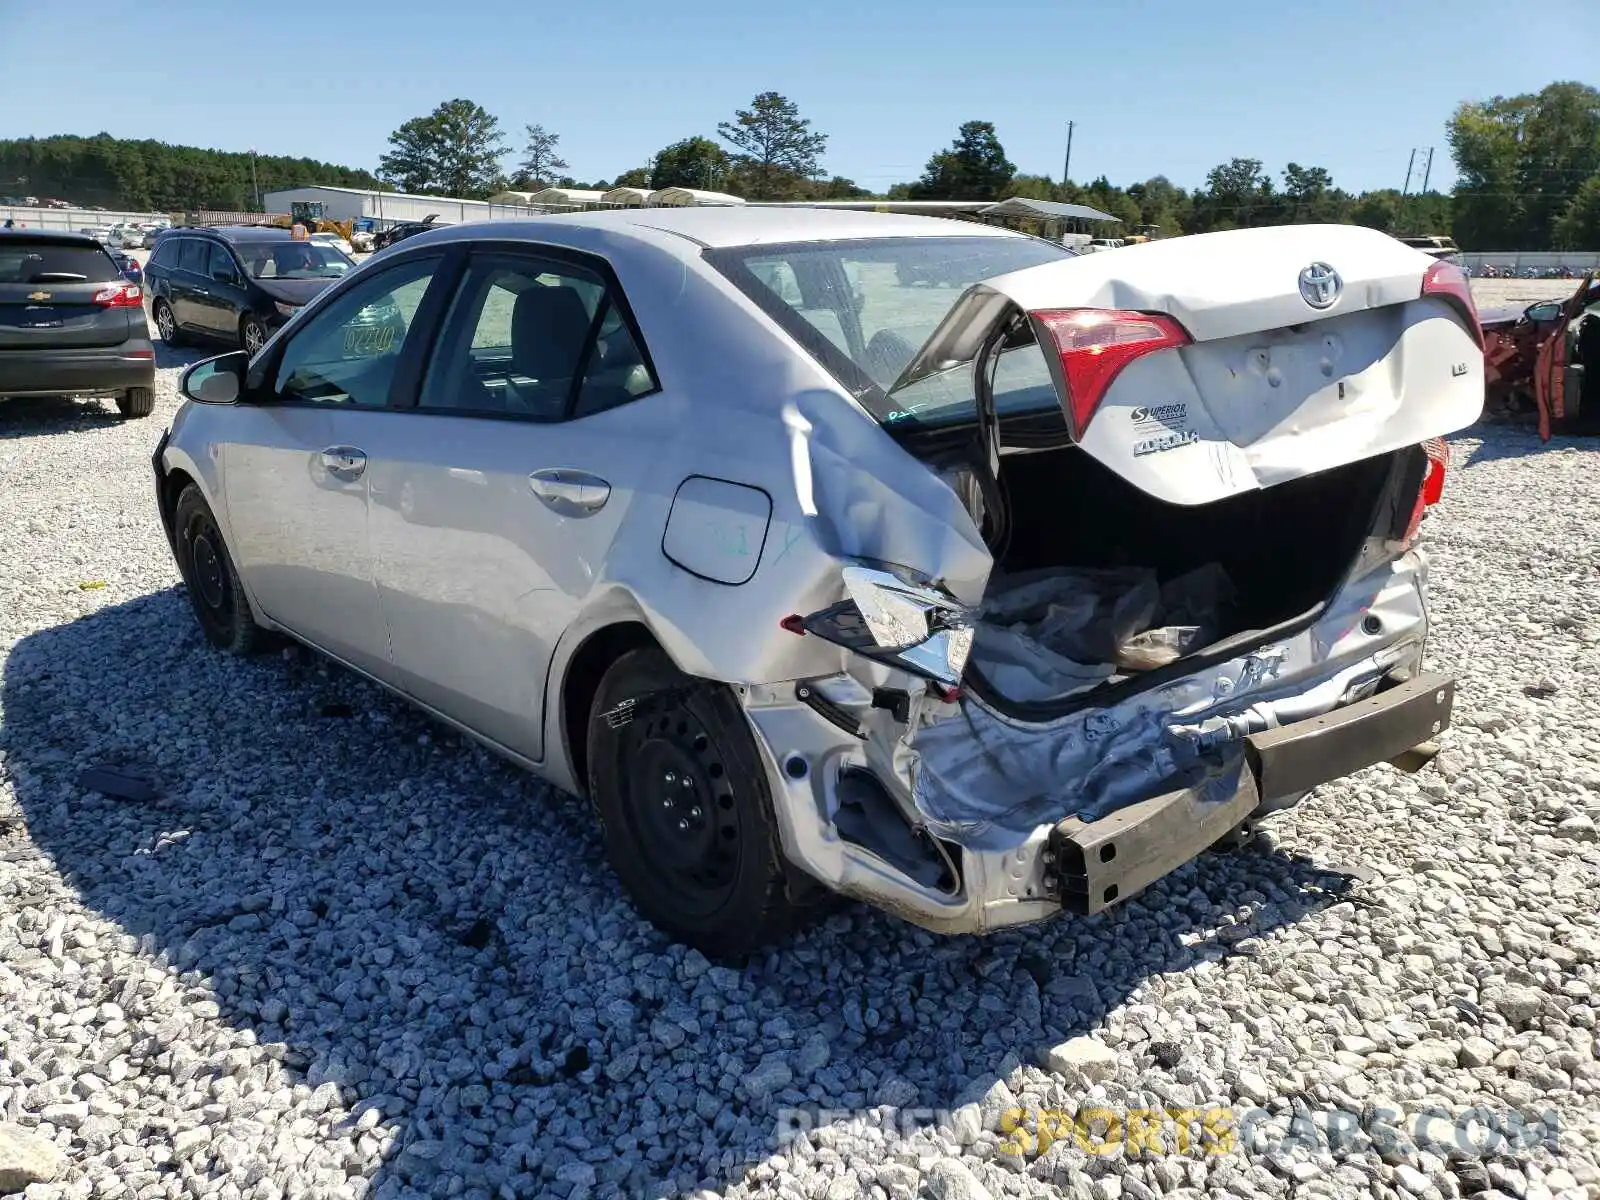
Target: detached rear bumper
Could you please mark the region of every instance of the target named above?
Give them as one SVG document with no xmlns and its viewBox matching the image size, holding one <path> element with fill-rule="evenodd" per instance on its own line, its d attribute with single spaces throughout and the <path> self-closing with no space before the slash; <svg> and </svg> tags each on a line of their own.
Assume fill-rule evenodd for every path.
<svg viewBox="0 0 1600 1200">
<path fill-rule="evenodd" d="M 1269 802 L 1298 794 L 1376 763 L 1399 759 L 1448 728 L 1456 686 L 1453 677 L 1401 670 L 1390 679 L 1404 679 L 1367 698 L 1226 742 L 1206 777 L 1087 822 L 1071 815 L 1018 829 L 977 824 L 958 841 L 902 823 L 893 853 L 853 840 L 840 815 L 846 799 L 839 780 L 866 772 L 884 781 L 859 742 L 841 741 L 838 728 L 776 687 L 747 689 L 746 702 L 767 766 L 784 848 L 790 860 L 829 887 L 941 933 L 980 933 L 1051 918 L 1065 912 L 1092 914 L 1127 899 L 1194 858 Z M 917 854 L 951 869 L 926 871 L 910 857 Z M 877 819 L 895 808 L 885 788 Z M 1343 689 L 1351 674 L 1337 674 L 1328 683 Z M 1073 781 L 1062 780 L 1063 793 L 1071 794 Z"/>
<path fill-rule="evenodd" d="M 1456 686 L 1454 678 L 1440 674 L 1426 674 L 1334 711 L 1243 738 L 1244 760 L 1228 795 L 1216 795 L 1214 781 L 1148 799 L 1086 824 L 1072 817 L 1053 826 L 1044 849 L 1046 886 L 1069 912 L 1095 913 L 1139 891 L 1189 861 L 1251 815 L 1263 796 L 1280 796 L 1305 791 L 1374 764 L 1391 760 L 1440 733 L 1449 723 Z"/>
<path fill-rule="evenodd" d="M 99 395 L 119 393 L 130 388 L 154 386 L 155 366 L 153 347 L 148 338 L 137 338 L 110 347 L 35 351 L 0 351 L 0 396 Z"/>
</svg>

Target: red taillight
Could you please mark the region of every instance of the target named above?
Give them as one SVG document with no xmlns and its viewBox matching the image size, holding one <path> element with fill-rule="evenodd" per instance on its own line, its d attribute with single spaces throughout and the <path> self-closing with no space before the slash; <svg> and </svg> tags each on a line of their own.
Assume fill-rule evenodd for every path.
<svg viewBox="0 0 1600 1200">
<path fill-rule="evenodd" d="M 1032 312 L 1031 317 L 1053 340 L 1060 360 L 1068 395 L 1068 412 L 1073 438 L 1080 439 L 1114 379 L 1132 361 L 1154 352 L 1188 345 L 1192 339 L 1171 316 L 1127 310 L 1069 309 Z"/>
<path fill-rule="evenodd" d="M 1438 503 L 1442 496 L 1449 459 L 1449 445 L 1440 437 L 1423 442 L 1422 447 L 1427 457 L 1427 467 L 1405 532 L 1404 541 L 1409 544 L 1415 537 L 1428 508 Z"/>
<path fill-rule="evenodd" d="M 94 295 L 92 300 L 94 304 L 112 308 L 138 308 L 142 306 L 142 286 L 129 282 L 120 282 L 107 285 Z"/>
<path fill-rule="evenodd" d="M 1447 301 L 1456 307 L 1466 321 L 1473 336 L 1481 349 L 1483 345 L 1482 329 L 1470 285 L 1470 279 L 1462 268 L 1445 260 L 1440 260 L 1433 263 L 1424 275 L 1421 292 L 1421 296 L 1436 296 Z"/>
</svg>

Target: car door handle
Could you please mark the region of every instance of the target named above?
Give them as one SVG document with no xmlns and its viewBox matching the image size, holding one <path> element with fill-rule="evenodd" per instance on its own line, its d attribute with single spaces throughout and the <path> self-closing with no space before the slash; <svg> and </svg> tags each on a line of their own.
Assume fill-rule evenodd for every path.
<svg viewBox="0 0 1600 1200">
<path fill-rule="evenodd" d="M 322 465 L 327 472 L 342 479 L 352 480 L 360 477 L 366 468 L 367 458 L 364 452 L 357 448 L 346 446 L 336 446 L 325 449 L 320 455 Z"/>
<path fill-rule="evenodd" d="M 210 294 L 206 289 L 198 288 L 193 289 L 195 295 L 203 296 L 207 296 Z"/>
<path fill-rule="evenodd" d="M 561 515 L 578 517 L 592 514 L 604 506 L 609 498 L 611 488 L 608 482 L 590 473 L 574 469 L 552 468 L 532 472 L 529 477 L 529 485 L 534 494 L 549 508 Z"/>
</svg>

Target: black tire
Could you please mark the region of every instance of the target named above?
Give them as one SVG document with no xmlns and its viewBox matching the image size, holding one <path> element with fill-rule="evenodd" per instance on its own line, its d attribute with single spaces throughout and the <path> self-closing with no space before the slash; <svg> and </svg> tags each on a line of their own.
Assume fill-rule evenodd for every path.
<svg viewBox="0 0 1600 1200">
<path fill-rule="evenodd" d="M 154 393 L 152 388 L 132 388 L 118 396 L 115 401 L 119 412 L 124 418 L 141 418 L 150 416 L 154 409 Z"/>
<path fill-rule="evenodd" d="M 197 619 L 209 644 L 231 655 L 246 656 L 267 648 L 267 632 L 258 625 L 215 520 L 197 485 L 190 483 L 180 494 L 174 514 L 175 554 Z"/>
<path fill-rule="evenodd" d="M 240 322 L 239 335 L 240 347 L 253 357 L 265 343 L 269 335 L 264 324 L 258 318 L 247 314 Z"/>
<path fill-rule="evenodd" d="M 170 306 L 165 300 L 159 299 L 154 302 L 152 315 L 159 335 L 166 346 L 176 347 L 184 344 L 184 339 Z"/>
<path fill-rule="evenodd" d="M 684 676 L 658 648 L 629 651 L 611 666 L 599 686 L 588 729 L 589 791 L 610 863 L 642 915 L 670 936 L 719 959 L 742 957 L 792 930 L 807 913 L 806 893 L 817 888 L 783 859 L 767 779 L 746 717 L 727 687 Z M 634 719 L 614 729 L 603 715 L 631 698 L 641 710 Z M 667 693 L 658 705 L 649 699 Z"/>
</svg>

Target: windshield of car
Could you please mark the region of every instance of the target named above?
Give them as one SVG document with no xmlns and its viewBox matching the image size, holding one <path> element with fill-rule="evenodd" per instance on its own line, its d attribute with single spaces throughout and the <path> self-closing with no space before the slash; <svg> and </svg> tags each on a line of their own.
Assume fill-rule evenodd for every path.
<svg viewBox="0 0 1600 1200">
<path fill-rule="evenodd" d="M 0 244 L 0 283 L 25 284 L 91 282 L 109 282 L 119 279 L 118 269 L 106 252 L 97 246 L 66 244 L 8 238 Z"/>
<path fill-rule="evenodd" d="M 234 247 L 252 278 L 267 280 L 338 279 L 355 265 L 335 247 L 325 243 L 300 240 L 278 242 L 236 243 Z"/>
<path fill-rule="evenodd" d="M 888 390 L 967 288 L 995 276 L 1076 256 L 1072 250 L 1034 238 L 960 235 L 745 246 L 707 251 L 706 258 L 778 321 L 882 421 L 970 419 L 975 409 L 970 366 L 942 373 L 888 395 Z M 1055 404 L 1043 358 L 1031 346 L 1005 354 L 996 383 L 996 400 L 1002 410 Z"/>
</svg>

